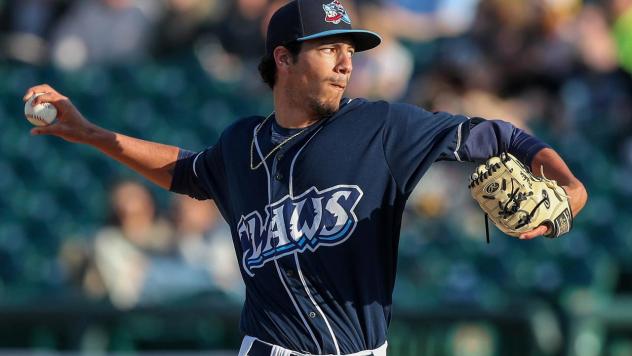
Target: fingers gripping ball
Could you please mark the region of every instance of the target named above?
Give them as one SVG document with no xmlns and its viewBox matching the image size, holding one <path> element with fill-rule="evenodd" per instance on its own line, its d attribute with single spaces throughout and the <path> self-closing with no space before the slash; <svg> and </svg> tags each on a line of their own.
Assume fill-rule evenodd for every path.
<svg viewBox="0 0 632 356">
<path fill-rule="evenodd" d="M 55 120 L 57 116 L 57 111 L 54 105 L 50 103 L 41 103 L 37 105 L 33 106 L 33 100 L 37 97 L 45 93 L 37 93 L 29 98 L 25 105 L 24 111 L 27 119 L 30 123 L 36 126 L 46 126 L 52 124 Z"/>
<path fill-rule="evenodd" d="M 469 188 L 472 196 L 497 227 L 508 235 L 517 237 L 521 234 L 532 230 L 544 223 L 550 228 L 547 237 L 557 237 L 568 232 L 572 225 L 572 214 L 566 192 L 555 181 L 533 175 L 522 163 L 509 153 L 503 153 L 498 157 L 492 157 L 486 163 L 479 166 L 470 178 Z"/>
</svg>

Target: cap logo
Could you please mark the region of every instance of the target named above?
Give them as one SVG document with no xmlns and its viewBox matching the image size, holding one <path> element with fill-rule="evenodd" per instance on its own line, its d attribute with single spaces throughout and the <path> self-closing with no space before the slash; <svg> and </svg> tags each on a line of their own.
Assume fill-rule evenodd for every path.
<svg viewBox="0 0 632 356">
<path fill-rule="evenodd" d="M 325 21 L 334 24 L 338 24 L 342 21 L 348 24 L 351 24 L 351 20 L 346 11 L 342 5 L 339 0 L 335 0 L 328 4 L 323 4 L 323 8 L 325 12 Z"/>
</svg>

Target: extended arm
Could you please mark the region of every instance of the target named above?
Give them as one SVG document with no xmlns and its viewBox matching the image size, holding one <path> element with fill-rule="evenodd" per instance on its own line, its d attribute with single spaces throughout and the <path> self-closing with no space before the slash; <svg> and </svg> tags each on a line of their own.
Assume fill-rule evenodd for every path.
<svg viewBox="0 0 632 356">
<path fill-rule="evenodd" d="M 35 93 L 47 93 L 36 98 L 33 105 L 48 101 L 55 106 L 58 112 L 57 121 L 51 125 L 32 129 L 31 134 L 36 135 L 52 135 L 60 137 L 70 142 L 86 144 L 95 147 L 108 156 L 124 164 L 164 189 L 169 189 L 172 181 L 174 168 L 180 151 L 177 147 L 142 140 L 109 131 L 94 124 L 83 117 L 67 97 L 63 96 L 48 85 L 40 85 L 28 89 L 24 97 L 25 101 Z"/>
</svg>

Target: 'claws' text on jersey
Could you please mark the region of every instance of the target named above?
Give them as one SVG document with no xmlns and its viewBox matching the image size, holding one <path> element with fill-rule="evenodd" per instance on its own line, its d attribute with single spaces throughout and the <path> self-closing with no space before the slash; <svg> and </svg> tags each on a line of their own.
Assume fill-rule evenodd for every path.
<svg viewBox="0 0 632 356">
<path fill-rule="evenodd" d="M 243 251 L 242 266 L 248 275 L 254 276 L 253 270 L 261 267 L 269 262 L 297 251 L 302 252 L 307 249 L 314 251 L 321 246 L 333 246 L 343 242 L 353 233 L 358 221 L 354 211 L 364 192 L 356 185 L 338 185 L 321 191 L 312 187 L 299 196 L 293 198 L 286 196 L 280 200 L 265 207 L 266 217 L 264 221 L 257 210 L 241 218 L 237 226 L 241 247 Z"/>
</svg>

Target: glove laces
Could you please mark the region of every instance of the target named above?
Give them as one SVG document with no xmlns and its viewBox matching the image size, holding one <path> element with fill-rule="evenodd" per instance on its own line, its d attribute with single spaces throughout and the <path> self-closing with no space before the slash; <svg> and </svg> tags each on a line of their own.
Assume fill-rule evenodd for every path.
<svg viewBox="0 0 632 356">
<path fill-rule="evenodd" d="M 531 191 L 526 193 L 519 191 L 520 187 L 514 188 L 514 181 L 512 178 L 511 183 L 511 193 L 508 198 L 508 200 L 505 204 L 499 203 L 500 212 L 498 213 L 501 218 L 506 219 L 511 217 L 519 211 L 521 203 L 527 200 L 527 198 L 535 194 Z M 524 215 L 519 219 L 515 229 L 519 229 L 530 223 L 541 205 L 543 204 L 550 206 L 550 200 L 546 191 L 542 191 L 542 198 L 534 207 L 531 211 Z M 490 244 L 489 225 L 488 221 L 489 219 L 487 212 L 484 216 L 485 221 L 486 239 L 487 244 Z M 541 175 L 544 181 L 549 181 L 544 175 L 544 169 L 541 165 Z M 502 187 L 502 191 L 506 190 L 507 185 L 505 180 L 503 178 Z M 510 158 L 506 160 L 502 160 L 503 164 Z"/>
</svg>

